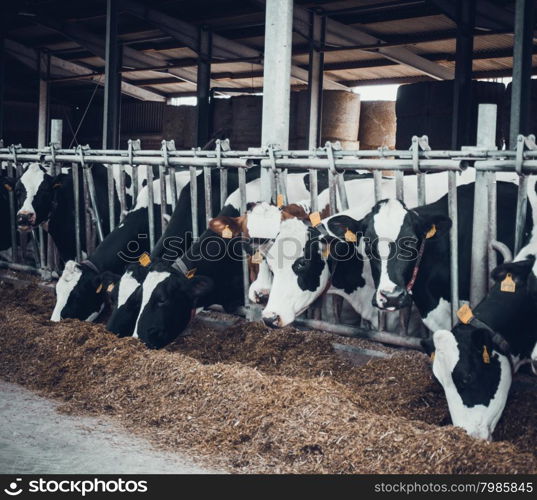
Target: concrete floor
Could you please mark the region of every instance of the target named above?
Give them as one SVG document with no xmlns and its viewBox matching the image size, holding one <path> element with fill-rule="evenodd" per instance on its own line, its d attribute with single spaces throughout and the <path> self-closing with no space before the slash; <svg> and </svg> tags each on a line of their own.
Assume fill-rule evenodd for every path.
<svg viewBox="0 0 537 500">
<path fill-rule="evenodd" d="M 105 473 L 113 474 L 160 473 L 178 474 L 185 473 L 201 474 L 206 473 L 217 473 L 220 471 L 201 468 L 186 456 L 155 450 L 148 441 L 128 434 L 118 426 L 103 418 L 64 415 L 57 412 L 58 403 L 40 396 L 20 386 L 0 380 L 0 474 L 74 474 L 78 473 L 97 474 Z"/>
</svg>

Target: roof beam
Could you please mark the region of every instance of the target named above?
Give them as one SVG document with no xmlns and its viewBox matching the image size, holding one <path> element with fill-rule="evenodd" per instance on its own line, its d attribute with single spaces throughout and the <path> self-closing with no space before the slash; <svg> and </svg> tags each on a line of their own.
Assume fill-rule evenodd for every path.
<svg viewBox="0 0 537 500">
<path fill-rule="evenodd" d="M 368 49 L 367 52 L 375 52 L 392 61 L 412 67 L 429 76 L 435 79 L 442 80 L 446 80 L 453 79 L 454 74 L 453 70 L 444 67 L 428 60 L 416 54 L 405 47 L 380 47 L 377 49 Z M 384 41 L 364 31 L 353 26 L 349 26 L 329 18 L 326 18 L 326 41 L 328 44 L 341 45 L 356 45 L 363 44 L 372 45 L 376 44 L 381 45 Z M 309 25 L 309 14 L 307 10 L 301 7 L 295 6 L 294 11 L 294 18 L 295 24 L 300 31 L 306 32 Z M 262 3 L 265 0 L 255 0 Z"/>
<path fill-rule="evenodd" d="M 82 75 L 86 75 L 88 80 L 93 81 L 104 87 L 104 76 L 97 74 L 88 76 L 90 69 L 72 62 L 63 60 L 55 56 L 51 56 L 50 60 L 51 66 L 51 71 L 56 75 L 63 76 Z M 5 49 L 9 54 L 33 70 L 37 68 L 38 55 L 36 51 L 12 40 L 5 39 Z M 121 82 L 121 89 L 122 93 L 141 100 L 148 101 L 158 101 L 162 102 L 167 99 L 163 96 L 153 91 L 147 90 L 125 82 Z"/>
<path fill-rule="evenodd" d="M 480 0 L 476 2 L 476 20 L 475 25 L 478 27 L 495 30 L 500 29 L 513 29 L 514 23 L 514 15 L 511 13 L 487 0 Z M 457 23 L 457 4 L 451 0 L 428 0 L 438 8 L 448 17 Z"/>
<path fill-rule="evenodd" d="M 198 28 L 188 23 L 141 4 L 135 0 L 122 0 L 122 8 L 134 15 L 147 21 L 156 26 L 162 31 L 182 43 L 197 51 L 198 47 Z M 241 43 L 225 38 L 213 32 L 212 39 L 212 53 L 213 57 L 229 58 L 249 58 L 262 60 L 263 54 L 259 51 Z M 292 77 L 303 82 L 308 82 L 308 71 L 295 65 L 292 65 L 291 72 Z M 348 90 L 347 86 L 325 78 L 325 88 L 329 89 Z"/>
<path fill-rule="evenodd" d="M 88 31 L 82 27 L 62 22 L 45 15 L 38 14 L 33 19 L 36 23 L 58 32 L 90 51 L 93 54 L 104 60 L 105 56 L 105 43 L 104 39 Z M 165 66 L 167 63 L 167 59 L 160 55 L 154 55 L 135 50 L 127 46 L 123 46 L 123 65 L 130 67 L 142 69 L 146 66 Z M 168 71 L 180 79 L 192 83 L 196 83 L 197 76 L 195 70 L 179 68 L 175 68 Z"/>
</svg>

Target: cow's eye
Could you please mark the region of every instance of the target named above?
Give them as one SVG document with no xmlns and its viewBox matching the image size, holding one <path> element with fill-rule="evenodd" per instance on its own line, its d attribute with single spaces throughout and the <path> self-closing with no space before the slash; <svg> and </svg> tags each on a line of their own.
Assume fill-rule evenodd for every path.
<svg viewBox="0 0 537 500">
<path fill-rule="evenodd" d="M 307 264 L 306 259 L 302 258 L 298 258 L 293 265 L 293 270 L 296 272 L 302 272 L 307 266 Z"/>
</svg>

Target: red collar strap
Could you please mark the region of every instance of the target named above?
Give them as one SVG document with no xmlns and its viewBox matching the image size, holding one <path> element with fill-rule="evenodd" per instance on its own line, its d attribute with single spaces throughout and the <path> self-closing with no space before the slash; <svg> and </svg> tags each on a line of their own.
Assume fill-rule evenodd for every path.
<svg viewBox="0 0 537 500">
<path fill-rule="evenodd" d="M 410 293 L 416 281 L 420 265 L 424 252 L 425 247 L 426 237 L 424 237 L 421 244 L 415 265 L 413 269 L 411 278 L 406 287 L 406 291 Z"/>
</svg>

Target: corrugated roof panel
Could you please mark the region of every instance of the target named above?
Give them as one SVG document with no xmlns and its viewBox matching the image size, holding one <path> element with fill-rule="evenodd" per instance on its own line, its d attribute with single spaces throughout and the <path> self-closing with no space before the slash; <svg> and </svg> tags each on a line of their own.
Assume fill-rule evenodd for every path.
<svg viewBox="0 0 537 500">
<path fill-rule="evenodd" d="M 456 27 L 455 23 L 448 18 L 442 15 L 436 15 L 434 16 L 428 16 L 412 19 L 406 19 L 391 21 L 381 22 L 369 24 L 365 27 L 358 25 L 356 26 L 363 29 L 367 29 L 367 31 L 380 37 L 383 34 L 397 35 L 406 34 L 416 34 L 455 29 Z"/>
</svg>

